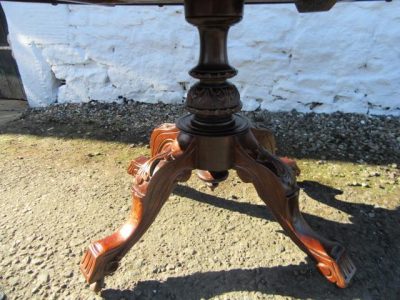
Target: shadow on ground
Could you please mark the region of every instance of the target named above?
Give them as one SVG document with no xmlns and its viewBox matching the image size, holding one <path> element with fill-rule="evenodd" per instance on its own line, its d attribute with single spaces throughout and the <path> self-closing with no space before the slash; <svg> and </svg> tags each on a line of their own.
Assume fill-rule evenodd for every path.
<svg viewBox="0 0 400 300">
<path fill-rule="evenodd" d="M 400 260 L 398 254 L 400 247 L 399 231 L 400 209 L 392 210 L 377 208 L 367 204 L 350 203 L 339 200 L 335 197 L 343 192 L 339 190 L 313 181 L 304 181 L 299 184 L 303 191 L 314 200 L 325 204 L 351 216 L 351 223 L 343 224 L 327 220 L 308 214 L 304 214 L 305 218 L 311 226 L 323 235 L 329 238 L 337 237 L 346 245 L 350 254 L 358 269 L 351 285 L 346 289 L 342 290 L 327 282 L 316 270 L 312 261 L 308 264 L 283 266 L 268 268 L 238 269 L 199 273 L 177 277 L 171 277 L 164 281 L 139 281 L 132 290 L 105 289 L 101 295 L 106 299 L 118 299 L 122 297 L 126 299 L 205 299 L 231 292 L 245 291 L 250 292 L 257 292 L 266 295 L 274 295 L 287 296 L 298 298 L 327 299 L 397 299 L 400 294 Z M 259 218 L 273 220 L 265 205 L 257 205 L 224 199 L 197 191 L 189 187 L 180 185 L 175 190 L 174 194 L 210 205 Z"/>
</svg>

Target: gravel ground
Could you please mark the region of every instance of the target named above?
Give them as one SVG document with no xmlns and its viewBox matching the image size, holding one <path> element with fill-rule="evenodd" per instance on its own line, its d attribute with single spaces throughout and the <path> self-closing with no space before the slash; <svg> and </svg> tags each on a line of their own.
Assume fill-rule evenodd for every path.
<svg viewBox="0 0 400 300">
<path fill-rule="evenodd" d="M 400 299 L 400 233 L 400 171 L 398 166 L 400 155 L 400 120 L 395 118 L 339 114 L 327 115 L 257 112 L 248 114 L 257 125 L 274 129 L 282 153 L 296 158 L 303 173 L 299 179 L 301 208 L 312 227 L 326 236 L 344 242 L 359 269 L 351 286 L 343 291 L 326 282 L 315 269 L 313 265 L 282 231 L 258 198 L 251 184 L 242 184 L 234 173 L 212 193 L 194 175 L 188 183 L 179 185 L 144 238 L 128 253 L 117 272 L 106 280 L 106 289 L 97 297 L 88 290 L 78 270 L 79 260 L 88 243 L 110 233 L 125 220 L 130 206 L 129 191 L 131 179 L 125 172 L 130 159 L 148 152 L 148 134 L 155 125 L 167 121 L 173 121 L 183 111 L 183 107 L 129 103 L 123 105 L 90 103 L 83 105 L 66 105 L 27 111 L 22 118 L 0 127 L 0 299 L 284 299 Z"/>
<path fill-rule="evenodd" d="M 337 113 L 331 114 L 307 114 L 294 112 L 284 113 L 273 113 L 265 111 L 244 113 L 252 120 L 254 125 L 271 129 L 276 135 L 278 142 L 278 147 L 281 154 L 301 158 L 307 158 L 351 161 L 377 164 L 400 163 L 400 118 L 385 116 L 369 116 L 365 115 Z M 94 101 L 86 104 L 55 105 L 45 109 L 31 109 L 26 111 L 21 120 L 12 123 L 2 132 L 27 133 L 43 136 L 60 136 L 97 139 L 137 144 L 147 144 L 153 128 L 164 122 L 174 122 L 180 116 L 185 113 L 184 107 L 180 105 L 146 104 L 129 101 L 122 105 L 118 104 L 102 104 Z"/>
</svg>

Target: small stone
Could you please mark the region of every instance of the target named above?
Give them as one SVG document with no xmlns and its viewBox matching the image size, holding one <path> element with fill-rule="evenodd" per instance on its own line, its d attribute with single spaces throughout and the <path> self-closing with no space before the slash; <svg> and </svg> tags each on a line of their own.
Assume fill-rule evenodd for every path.
<svg viewBox="0 0 400 300">
<path fill-rule="evenodd" d="M 197 254 L 197 251 L 196 250 L 191 248 L 187 248 L 185 251 L 185 253 L 190 254 L 188 255 L 193 255 Z"/>
<path fill-rule="evenodd" d="M 41 286 L 40 285 L 36 285 L 32 290 L 32 292 L 31 290 L 32 294 L 36 294 L 40 289 Z"/>
<path fill-rule="evenodd" d="M 381 174 L 378 172 L 372 172 L 367 176 L 370 177 L 379 177 Z"/>
<path fill-rule="evenodd" d="M 48 282 L 49 282 L 50 278 L 50 276 L 47 272 L 43 272 L 39 274 L 38 277 L 38 282 L 42 284 L 44 284 Z"/>
<path fill-rule="evenodd" d="M 43 260 L 38 258 L 36 258 L 32 260 L 32 263 L 35 265 L 41 265 L 43 262 Z"/>
<path fill-rule="evenodd" d="M 354 182 L 346 184 L 349 186 L 355 186 L 353 187 L 361 186 L 361 184 L 357 182 Z"/>
<path fill-rule="evenodd" d="M 86 156 L 91 157 L 103 155 L 101 154 L 103 153 L 97 152 L 93 153 L 86 154 L 88 155 Z"/>
<path fill-rule="evenodd" d="M 368 216 L 372 218 L 375 217 L 375 213 L 374 212 L 370 212 L 369 214 L 368 212 Z"/>
<path fill-rule="evenodd" d="M 73 275 L 73 271 L 70 271 L 64 274 L 65 279 L 66 278 L 71 278 Z"/>
<path fill-rule="evenodd" d="M 364 182 L 360 185 L 365 188 L 369 188 L 370 186 L 368 183 Z"/>
<path fill-rule="evenodd" d="M 68 255 L 69 257 L 72 252 L 70 248 L 65 249 L 62 253 L 64 255 L 68 257 Z"/>
<path fill-rule="evenodd" d="M 16 286 L 20 284 L 20 280 L 17 278 L 10 278 L 12 279 L 8 279 L 10 280 L 8 281 L 10 285 L 14 287 L 15 286 Z M 1 296 L 0 298 L 1 300 Z"/>
<path fill-rule="evenodd" d="M 22 263 L 26 265 L 30 263 L 31 262 L 31 258 L 29 256 L 25 258 L 24 258 L 22 262 Z"/>
</svg>

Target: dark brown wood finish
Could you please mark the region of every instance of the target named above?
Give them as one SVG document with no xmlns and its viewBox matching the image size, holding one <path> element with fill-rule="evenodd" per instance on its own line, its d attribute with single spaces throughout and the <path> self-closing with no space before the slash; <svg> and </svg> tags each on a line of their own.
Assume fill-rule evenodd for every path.
<svg viewBox="0 0 400 300">
<path fill-rule="evenodd" d="M 60 0 L 62 1 L 56 0 L 0 0 L 3 1 L 22 2 L 43 3 L 50 3 L 54 5 L 61 4 L 92 4 L 112 6 L 117 5 L 184 5 L 185 3 L 194 2 L 189 0 Z M 294 3 L 299 12 L 304 13 L 310 12 L 327 11 L 331 9 L 337 2 L 351 2 L 374 1 L 383 1 L 390 2 L 393 0 L 243 0 L 247 4 L 277 4 Z"/>
<path fill-rule="evenodd" d="M 187 21 L 198 28 L 200 36 L 200 56 L 198 65 L 190 71 L 191 75 L 200 80 L 189 91 L 186 105 L 190 114 L 179 119 L 176 124 L 165 124 L 154 130 L 151 139 L 151 158 L 141 157 L 132 161 L 128 171 L 135 178 L 132 190 L 133 196 L 132 210 L 126 223 L 112 235 L 90 245 L 82 259 L 81 269 L 88 283 L 93 284 L 95 290 L 100 290 L 105 276 L 113 273 L 124 255 L 140 238 L 152 223 L 177 182 L 188 180 L 192 170 L 197 169 L 200 178 L 215 188 L 219 182 L 227 178 L 229 169 L 235 169 L 242 181 L 253 183 L 261 199 L 266 203 L 281 226 L 292 240 L 317 263 L 317 267 L 328 280 L 343 288 L 348 285 L 356 269 L 343 246 L 336 242 L 330 241 L 314 232 L 305 221 L 300 212 L 298 203 L 299 189 L 296 183 L 296 175 L 300 172 L 294 161 L 287 158 L 279 158 L 274 155 L 276 144 L 272 133 L 266 130 L 252 128 L 246 119 L 236 114 L 241 108 L 240 96 L 235 86 L 227 80 L 236 75 L 237 71 L 229 65 L 227 50 L 227 35 L 230 27 L 242 19 L 244 0 L 187 0 L 185 4 L 185 13 Z"/>
</svg>

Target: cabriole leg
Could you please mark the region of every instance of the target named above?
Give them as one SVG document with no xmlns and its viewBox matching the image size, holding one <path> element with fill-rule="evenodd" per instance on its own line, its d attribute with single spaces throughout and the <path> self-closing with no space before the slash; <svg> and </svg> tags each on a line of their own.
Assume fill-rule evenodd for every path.
<svg viewBox="0 0 400 300">
<path fill-rule="evenodd" d="M 151 158 L 140 157 L 132 162 L 129 168 L 128 172 L 135 177 L 134 183 L 132 188 L 133 200 L 132 208 L 127 222 L 111 235 L 95 242 L 89 246 L 81 261 L 80 268 L 88 283 L 94 285 L 94 291 L 100 291 L 104 277 L 116 271 L 120 261 L 129 250 L 141 237 L 153 222 L 178 181 L 185 181 L 189 179 L 193 166 L 193 157 L 194 150 L 193 143 L 189 140 L 187 145 L 179 145 L 178 141 L 175 140 L 170 142 L 168 147 Z"/>
<path fill-rule="evenodd" d="M 317 263 L 317 267 L 322 274 L 331 282 L 342 288 L 346 287 L 355 273 L 356 269 L 343 246 L 337 242 L 331 241 L 314 232 L 304 219 L 299 209 L 299 204 L 298 200 L 299 192 L 293 171 L 279 159 L 271 154 L 259 144 L 250 132 L 242 137 L 237 139 L 238 143 L 235 148 L 235 168 L 243 181 L 253 183 L 259 196 L 269 207 L 277 220 L 288 235 L 293 241 Z"/>
</svg>

